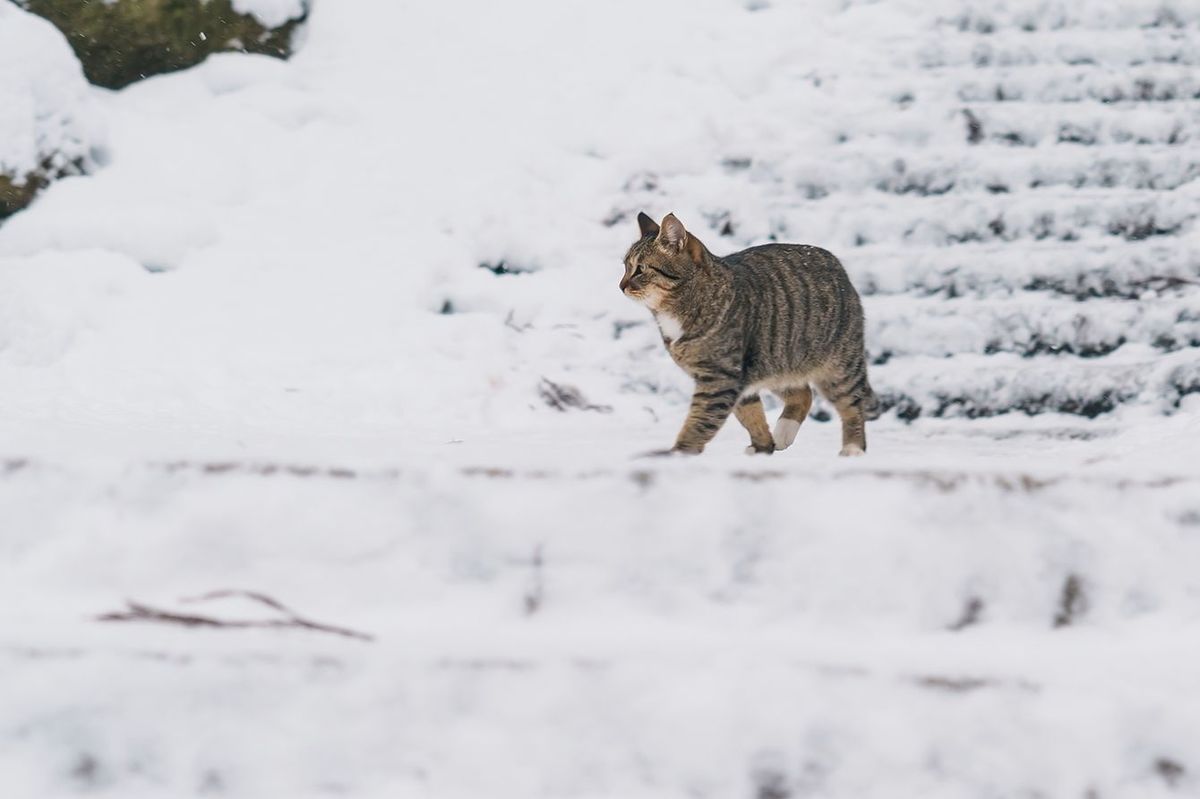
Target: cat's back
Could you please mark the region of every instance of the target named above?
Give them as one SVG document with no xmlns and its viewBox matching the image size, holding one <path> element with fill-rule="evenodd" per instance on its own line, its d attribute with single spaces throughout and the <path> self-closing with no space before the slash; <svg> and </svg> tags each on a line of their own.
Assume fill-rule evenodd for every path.
<svg viewBox="0 0 1200 799">
<path fill-rule="evenodd" d="M 774 243 L 752 247 L 720 259 L 733 271 L 735 283 L 741 283 L 758 293 L 763 292 L 772 293 L 781 288 L 787 292 L 802 291 L 812 296 L 830 294 L 830 299 L 841 296 L 857 296 L 846 272 L 839 260 L 829 251 L 813 245 Z"/>
<path fill-rule="evenodd" d="M 778 243 L 773 243 L 751 247 L 723 257 L 721 261 L 734 268 L 757 273 L 774 270 L 801 270 L 816 274 L 844 274 L 844 269 L 836 257 L 829 251 L 813 245 Z"/>
</svg>

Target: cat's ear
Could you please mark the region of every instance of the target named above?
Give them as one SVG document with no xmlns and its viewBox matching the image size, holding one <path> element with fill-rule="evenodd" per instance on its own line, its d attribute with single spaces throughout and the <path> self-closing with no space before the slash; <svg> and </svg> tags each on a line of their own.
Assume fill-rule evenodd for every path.
<svg viewBox="0 0 1200 799">
<path fill-rule="evenodd" d="M 639 212 L 637 219 L 641 234 L 643 238 L 649 236 L 657 236 L 660 229 L 659 225 L 653 221 L 653 219 L 643 212 Z"/>
<path fill-rule="evenodd" d="M 682 252 L 688 240 L 688 233 L 682 224 L 671 212 L 663 220 L 657 239 L 666 249 L 675 252 Z"/>
</svg>

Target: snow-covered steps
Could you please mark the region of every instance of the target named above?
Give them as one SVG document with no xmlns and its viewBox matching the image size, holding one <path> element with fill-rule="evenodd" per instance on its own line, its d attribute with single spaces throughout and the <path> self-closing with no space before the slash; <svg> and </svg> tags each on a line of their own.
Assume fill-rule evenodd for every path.
<svg viewBox="0 0 1200 799">
<path fill-rule="evenodd" d="M 1035 68 L 1098 67 L 1100 72 L 1125 76 L 1132 67 L 1150 75 L 1158 67 L 1185 67 L 1200 64 L 1200 53 L 1196 50 L 1190 30 L 1178 28 L 1150 28 L 1131 26 L 1107 30 L 1091 29 L 1082 34 L 1065 30 L 1008 30 L 979 35 L 947 36 L 923 43 L 913 58 L 915 64 L 933 73 L 966 67 L 1014 70 Z"/>
<path fill-rule="evenodd" d="M 871 380 L 886 410 L 894 410 L 898 418 L 910 420 L 921 416 L 981 418 L 1011 413 L 1064 413 L 1093 418 L 1127 404 L 1140 404 L 1156 412 L 1170 414 L 1178 411 L 1188 398 L 1200 392 L 1200 348 L 1193 347 L 1163 355 L 1148 347 L 1129 345 L 1108 356 L 1090 358 L 1067 355 L 1045 355 L 1028 358 L 1009 352 L 983 355 L 965 354 L 944 358 L 914 357 L 893 359 L 872 369 Z"/>
<path fill-rule="evenodd" d="M 1028 357 L 1044 353 L 1060 353 L 1091 357 L 1103 356 L 1126 344 L 1144 344 L 1162 352 L 1200 346 L 1200 291 L 1181 296 L 1166 296 L 1144 302 L 1104 298 L 1083 303 L 1051 294 L 1035 293 L 983 300 L 901 296 L 880 297 L 867 300 L 867 340 L 887 345 L 876 357 L 889 359 L 915 355 L 942 357 L 964 352 L 985 353 L 1009 352 Z"/>
<path fill-rule="evenodd" d="M 1200 12 L 1188 0 L 1169 0 L 1159 3 L 1113 3 L 1102 0 L 1084 0 L 1080 2 L 1040 2 L 1036 0 L 1014 0 L 1004 3 L 968 8 L 952 13 L 937 14 L 936 23 L 939 29 L 987 35 L 1015 32 L 1030 34 L 1044 31 L 1063 36 L 1075 35 L 1085 39 L 1093 34 L 1119 31 L 1127 35 L 1143 31 L 1181 33 L 1200 24 Z"/>
<path fill-rule="evenodd" d="M 965 243 L 955 247 L 931 248 L 878 246 L 847 250 L 840 255 L 863 296 L 911 293 L 916 296 L 979 297 L 1009 296 L 1021 292 L 1039 292 L 1066 296 L 1082 301 L 1094 298 L 1116 298 L 1152 301 L 1160 295 L 1187 295 L 1200 286 L 1200 242 L 1194 238 L 1167 237 L 1137 241 L 1119 239 L 1088 242 L 1037 241 L 1020 243 L 1018 252 L 1004 243 Z"/>
<path fill-rule="evenodd" d="M 796 147 L 730 148 L 706 171 L 663 172 L 627 185 L 629 195 L 649 205 L 679 196 L 700 209 L 706 243 L 720 253 L 770 239 L 825 245 L 841 258 L 866 301 L 868 350 L 883 403 L 902 419 L 954 416 L 976 418 L 1011 413 L 1065 413 L 1093 417 L 1133 404 L 1172 414 L 1196 391 L 1200 338 L 1200 162 L 1191 144 L 1200 140 L 1200 84 L 1195 75 L 1200 18 L 1192 4 L 1019 3 L 949 13 L 931 6 L 914 9 L 910 28 L 877 34 L 882 44 L 857 62 L 800 74 L 807 111 L 795 109 L 804 138 Z M 850 6 L 845 18 L 866 12 Z"/>
<path fill-rule="evenodd" d="M 1172 236 L 1190 230 L 1200 213 L 1200 192 L 1154 192 L 1057 189 L 974 195 L 967 201 L 953 193 L 921 198 L 878 193 L 857 196 L 852 204 L 834 196 L 777 210 L 776 220 L 786 231 L 807 232 L 843 247 L 869 244 L 916 245 L 943 247 L 972 242 L 1006 242 L 1055 240 L 1088 244 L 1103 243 L 1105 236 L 1133 240 Z"/>
<path fill-rule="evenodd" d="M 956 89 L 957 98 L 969 104 L 1009 103 L 1015 101 L 1031 103 L 1076 103 L 1092 101 L 1108 105 L 1121 104 L 1126 108 L 1144 108 L 1143 103 L 1185 102 L 1200 99 L 1200 84 L 1191 65 L 1159 65 L 1152 67 L 1124 69 L 1118 74 L 1111 74 L 1086 66 L 1003 68 L 1001 77 L 979 80 L 968 79 Z M 1191 109 L 1186 105 L 1182 108 L 1172 107 L 1167 110 L 1188 114 Z M 987 66 L 985 58 L 977 66 Z M 953 79 L 950 75 L 940 76 Z"/>
<path fill-rule="evenodd" d="M 876 191 L 904 195 L 912 199 L 930 195 L 981 193 L 1007 193 L 1024 189 L 1061 188 L 1105 188 L 1169 190 L 1183 186 L 1200 176 L 1200 160 L 1186 148 L 1124 144 L 1107 146 L 1102 157 L 1086 146 L 1042 146 L 1016 159 L 1007 146 L 991 143 L 944 152 L 936 148 L 901 150 L 882 142 L 868 140 L 837 149 L 834 159 L 801 154 L 778 161 L 750 160 L 726 169 L 763 191 L 780 198 L 799 193 L 806 199 L 819 199 L 835 193 Z M 738 191 L 738 182 L 731 177 L 727 190 Z"/>
<path fill-rule="evenodd" d="M 1125 144 L 1182 147 L 1200 138 L 1200 100 L 1191 99 L 1177 103 L 1112 105 L 1073 104 L 1072 100 L 1062 100 L 1063 105 L 1018 102 L 968 105 L 964 115 L 964 132 L 968 143 L 992 142 L 1016 148 L 1027 148 L 1049 143 L 1092 145 Z"/>
</svg>

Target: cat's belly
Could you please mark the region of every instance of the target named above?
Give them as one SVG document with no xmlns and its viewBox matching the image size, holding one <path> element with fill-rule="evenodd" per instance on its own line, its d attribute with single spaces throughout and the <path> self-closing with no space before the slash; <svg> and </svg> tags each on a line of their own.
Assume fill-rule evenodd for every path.
<svg viewBox="0 0 1200 799">
<path fill-rule="evenodd" d="M 794 369 L 783 371 L 756 379 L 751 380 L 748 385 L 745 394 L 753 394 L 765 390 L 770 391 L 777 394 L 783 390 L 807 385 L 821 381 L 826 375 L 827 369 L 818 367 L 810 369 Z"/>
</svg>

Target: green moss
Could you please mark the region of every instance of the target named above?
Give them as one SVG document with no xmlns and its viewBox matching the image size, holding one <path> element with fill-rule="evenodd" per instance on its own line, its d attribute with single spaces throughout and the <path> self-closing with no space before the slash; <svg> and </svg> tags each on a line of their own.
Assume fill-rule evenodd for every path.
<svg viewBox="0 0 1200 799">
<path fill-rule="evenodd" d="M 234 13 L 230 0 L 117 0 L 17 0 L 24 8 L 49 20 L 62 31 L 83 65 L 84 72 L 91 83 L 108 88 L 120 88 L 144 78 L 193 66 L 214 52 L 249 52 L 285 58 L 291 53 L 292 37 L 300 20 L 293 20 L 276 29 L 268 29 L 251 16 Z"/>
</svg>

